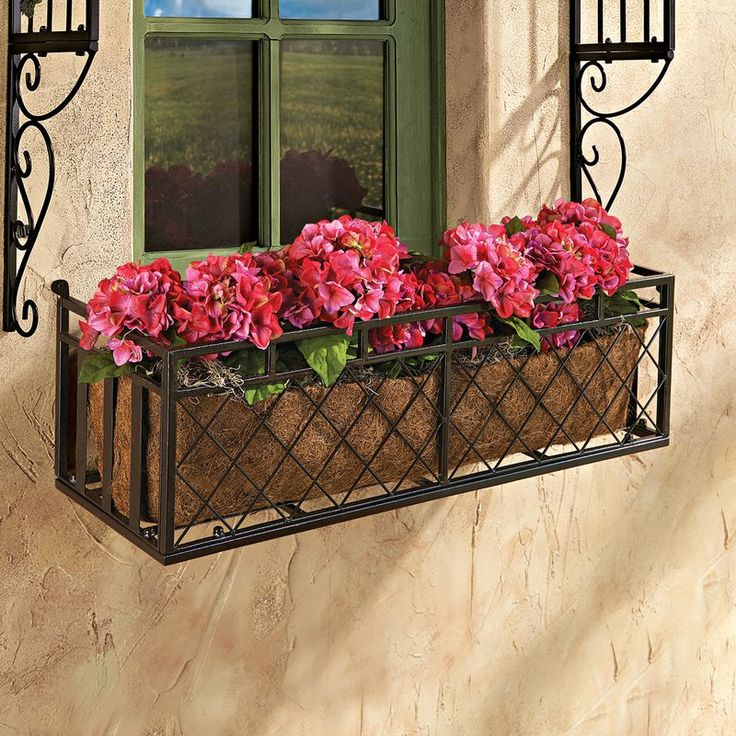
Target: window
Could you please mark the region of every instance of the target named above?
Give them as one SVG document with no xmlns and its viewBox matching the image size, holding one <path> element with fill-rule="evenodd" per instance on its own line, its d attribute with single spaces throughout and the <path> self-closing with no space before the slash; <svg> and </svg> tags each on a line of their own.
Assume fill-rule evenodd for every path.
<svg viewBox="0 0 736 736">
<path fill-rule="evenodd" d="M 445 225 L 444 152 L 443 3 L 434 0 L 136 0 L 136 115 L 135 144 L 136 256 L 150 259 L 165 254 L 179 265 L 209 252 L 231 252 L 240 246 L 275 247 L 292 241 L 305 223 L 349 213 L 368 219 L 387 218 L 410 248 L 430 252 Z"/>
</svg>

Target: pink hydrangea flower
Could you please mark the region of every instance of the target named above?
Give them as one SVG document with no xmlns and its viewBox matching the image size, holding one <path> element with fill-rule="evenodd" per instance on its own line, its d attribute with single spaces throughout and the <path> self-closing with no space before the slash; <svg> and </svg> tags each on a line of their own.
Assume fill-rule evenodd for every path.
<svg viewBox="0 0 736 736">
<path fill-rule="evenodd" d="M 406 247 L 399 241 L 391 227 L 386 222 L 371 222 L 346 216 L 336 220 L 307 225 L 297 239 L 283 250 L 282 257 L 287 270 L 292 276 L 292 288 L 284 303 L 283 318 L 297 328 L 321 321 L 331 324 L 352 334 L 355 319 L 368 320 L 376 317 L 385 318 L 395 314 L 401 296 L 398 280 L 402 260 L 407 259 Z"/>
<path fill-rule="evenodd" d="M 532 314 L 532 326 L 538 329 L 551 328 L 580 321 L 583 316 L 578 304 L 569 304 L 562 302 L 549 302 L 551 303 L 536 306 Z M 562 331 L 543 336 L 541 344 L 542 351 L 546 352 L 554 348 L 574 347 L 580 339 L 580 332 L 575 330 Z"/>
<path fill-rule="evenodd" d="M 185 299 L 174 307 L 178 334 L 189 343 L 234 340 L 251 342 L 260 349 L 265 349 L 272 340 L 284 333 L 278 317 L 284 298 L 281 281 L 265 270 L 275 262 L 246 253 L 224 257 L 211 255 L 203 261 L 192 263 L 186 272 L 185 289 Z"/>
<path fill-rule="evenodd" d="M 169 342 L 166 332 L 174 325 L 174 310 L 183 297 L 183 289 L 179 273 L 174 270 L 167 259 L 161 258 L 150 264 L 129 263 L 119 267 L 113 277 L 100 282 L 97 291 L 87 306 L 87 321 L 79 321 L 82 334 L 80 345 L 85 351 L 93 349 L 101 335 L 111 340 L 132 333 L 142 335 L 165 344 Z M 127 356 L 126 362 L 136 362 L 140 360 L 139 351 L 129 347 L 130 339 L 115 342 L 116 362 Z"/>
<path fill-rule="evenodd" d="M 414 269 L 400 274 L 397 280 L 400 285 L 400 293 L 397 314 L 460 304 L 466 301 L 478 301 L 478 294 L 458 277 L 447 273 L 446 264 L 441 261 L 418 263 Z M 424 346 L 427 337 L 431 335 L 442 335 L 444 324 L 443 319 L 433 319 L 373 330 L 369 334 L 369 342 L 377 352 L 384 353 Z M 471 313 L 453 318 L 452 339 L 456 342 L 468 337 L 472 339 L 482 339 L 493 334 L 488 315 L 481 313 Z"/>
<path fill-rule="evenodd" d="M 117 366 L 122 366 L 129 363 L 137 363 L 141 361 L 143 357 L 142 348 L 134 342 L 128 339 L 111 338 L 106 345 L 112 351 L 114 360 Z"/>
<path fill-rule="evenodd" d="M 569 303 L 578 299 L 590 299 L 598 286 L 610 296 L 627 283 L 633 267 L 628 252 L 628 239 L 624 237 L 621 222 L 610 214 L 594 199 L 586 199 L 582 204 L 558 199 L 553 208 L 544 206 L 538 215 L 537 222 L 527 233 L 530 245 L 527 253 L 531 259 L 556 275 L 560 283 L 560 297 Z"/>
<path fill-rule="evenodd" d="M 443 239 L 446 259 L 449 263 L 448 271 L 453 274 L 469 273 L 474 291 L 493 307 L 501 318 L 529 317 L 538 291 L 533 284 L 538 272 L 531 260 L 525 254 L 526 238 L 509 238 L 503 225 L 463 224 L 446 232 Z"/>
</svg>

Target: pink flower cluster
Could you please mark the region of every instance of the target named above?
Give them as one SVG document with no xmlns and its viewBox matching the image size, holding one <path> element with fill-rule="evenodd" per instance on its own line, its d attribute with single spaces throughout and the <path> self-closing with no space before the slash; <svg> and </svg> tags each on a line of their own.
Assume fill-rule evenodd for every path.
<svg viewBox="0 0 736 736">
<path fill-rule="evenodd" d="M 283 301 L 279 283 L 261 265 L 259 257 L 250 253 L 224 257 L 211 255 L 203 261 L 192 263 L 186 272 L 185 298 L 172 305 L 177 334 L 188 343 L 233 340 L 241 341 L 247 340 L 264 350 L 271 341 L 283 333 L 278 317 Z"/>
<path fill-rule="evenodd" d="M 581 316 L 577 301 L 592 298 L 598 287 L 610 296 L 627 282 L 632 267 L 620 222 L 591 199 L 579 204 L 559 200 L 553 208 L 543 207 L 537 218 L 505 218 L 500 225 L 462 224 L 444 233 L 445 262 L 412 259 L 387 222 L 369 222 L 349 217 L 307 225 L 292 244 L 277 251 L 210 257 L 190 265 L 184 281 L 163 257 L 148 265 L 130 263 L 117 269 L 113 277 L 102 282 L 87 308 L 88 320 L 82 323 L 82 349 L 92 349 L 103 334 L 118 366 L 143 360 L 143 349 L 130 337 L 143 336 L 166 345 L 179 338 L 190 344 L 233 340 L 248 341 L 263 350 L 288 327 L 297 328 L 326 323 L 352 334 L 356 320 L 384 319 L 399 314 L 477 301 L 489 304 L 499 318 L 529 319 L 535 328 L 554 327 L 576 321 Z M 431 319 L 370 330 L 369 339 L 373 349 L 381 353 L 423 346 L 430 335 L 442 335 L 444 320 Z M 453 318 L 452 339 L 482 339 L 493 333 L 490 313 L 483 311 Z M 545 348 L 573 345 L 579 337 L 574 331 L 561 331 L 545 338 Z M 542 289 L 556 300 L 544 306 L 534 304 Z"/>
<path fill-rule="evenodd" d="M 535 221 L 523 220 L 526 229 L 521 235 L 526 241 L 526 255 L 542 270 L 547 270 L 555 276 L 559 284 L 558 297 L 569 304 L 581 299 L 591 299 L 599 286 L 609 297 L 627 283 L 632 267 L 628 251 L 628 239 L 624 237 L 620 221 L 606 212 L 598 202 L 588 198 L 582 204 L 558 200 L 553 208 L 543 207 Z"/>
<path fill-rule="evenodd" d="M 474 289 L 459 278 L 448 273 L 444 262 L 437 261 L 417 264 L 414 269 L 401 274 L 401 297 L 397 312 L 402 313 L 456 305 L 477 299 Z M 444 321 L 440 319 L 431 319 L 419 322 L 404 323 L 372 330 L 369 334 L 370 345 L 379 353 L 422 347 L 428 335 L 442 335 Z M 482 339 L 494 333 L 488 314 L 471 313 L 453 318 L 452 335 L 454 341 L 460 341 L 466 332 L 472 339 Z"/>
<path fill-rule="evenodd" d="M 538 329 L 552 328 L 580 321 L 582 317 L 582 311 L 577 303 L 569 304 L 562 302 L 549 302 L 551 303 L 538 305 L 533 309 L 531 320 L 532 326 Z M 542 338 L 541 345 L 542 352 L 546 352 L 554 348 L 574 347 L 580 339 L 580 331 L 562 331 L 546 335 Z"/>
<path fill-rule="evenodd" d="M 401 260 L 408 257 L 405 246 L 398 240 L 392 228 L 386 222 L 370 222 L 345 216 L 337 220 L 307 225 L 293 243 L 281 251 L 280 258 L 289 277 L 290 285 L 283 317 L 293 326 L 299 328 L 317 321 L 331 324 L 351 335 L 356 320 L 384 319 L 395 314 L 402 298 Z"/>
<path fill-rule="evenodd" d="M 161 258 L 147 265 L 129 263 L 118 268 L 112 278 L 103 280 L 99 285 L 97 292 L 87 305 L 87 321 L 79 322 L 82 332 L 81 347 L 86 350 L 93 349 L 101 335 L 108 338 L 108 346 L 112 352 L 117 365 L 141 361 L 142 349 L 126 336 L 132 332 L 168 344 L 167 332 L 174 324 L 174 306 L 182 301 L 185 297 L 179 273 L 173 270 L 168 260 Z"/>
<path fill-rule="evenodd" d="M 448 270 L 450 274 L 470 273 L 472 280 L 472 286 L 477 295 L 493 307 L 500 317 L 507 319 L 513 316 L 525 318 L 530 316 L 535 299 L 539 293 L 533 284 L 538 273 L 533 262 L 526 255 L 526 239 L 518 233 L 508 238 L 505 225 L 489 225 L 464 223 L 446 232 L 444 236 L 445 258 L 449 261 Z"/>
</svg>

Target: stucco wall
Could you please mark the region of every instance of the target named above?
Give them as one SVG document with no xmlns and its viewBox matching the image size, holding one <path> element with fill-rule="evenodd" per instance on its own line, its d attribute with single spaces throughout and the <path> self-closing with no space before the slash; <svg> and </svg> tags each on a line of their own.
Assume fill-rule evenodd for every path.
<svg viewBox="0 0 736 736">
<path fill-rule="evenodd" d="M 736 499 L 735 323 L 736 244 L 732 228 L 736 197 L 736 27 L 731 0 L 680 0 L 678 58 L 658 94 L 627 123 L 633 167 L 616 211 L 629 227 L 636 259 L 679 275 L 673 444 L 670 449 L 425 505 L 163 570 L 52 489 L 53 366 L 51 280 L 64 276 L 83 295 L 131 250 L 129 9 L 126 2 L 102 1 L 102 47 L 89 82 L 70 109 L 51 125 L 58 145 L 60 187 L 26 287 L 41 305 L 41 329 L 31 341 L 0 335 L 0 734 L 103 736 L 328 736 L 556 736 L 712 736 L 736 733 Z M 448 0 L 450 221 L 533 209 L 563 190 L 567 169 L 565 149 L 565 4 L 524 0 Z"/>
</svg>

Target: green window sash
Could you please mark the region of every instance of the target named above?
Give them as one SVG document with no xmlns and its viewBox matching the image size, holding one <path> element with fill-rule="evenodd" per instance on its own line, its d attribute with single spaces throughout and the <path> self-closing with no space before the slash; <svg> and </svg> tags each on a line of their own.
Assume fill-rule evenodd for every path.
<svg viewBox="0 0 736 736">
<path fill-rule="evenodd" d="M 250 245 L 267 248 L 280 246 L 281 203 L 281 63 L 283 42 L 290 39 L 377 40 L 385 42 L 384 115 L 384 202 L 387 220 L 395 226 L 400 237 L 412 249 L 432 254 L 446 223 L 444 60 L 444 0 L 384 0 L 383 21 L 279 20 L 277 0 L 263 0 L 256 18 L 147 18 L 144 14 L 144 0 L 135 0 L 134 36 L 134 257 L 148 261 L 161 256 L 169 257 L 176 267 L 182 268 L 192 260 L 206 256 L 211 251 L 205 247 L 186 250 L 146 252 L 145 244 L 145 177 L 146 173 L 145 118 L 146 38 L 181 36 L 204 39 L 231 39 L 256 41 L 259 89 L 257 95 L 257 242 Z M 238 246 L 213 252 L 230 253 Z"/>
</svg>

